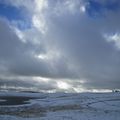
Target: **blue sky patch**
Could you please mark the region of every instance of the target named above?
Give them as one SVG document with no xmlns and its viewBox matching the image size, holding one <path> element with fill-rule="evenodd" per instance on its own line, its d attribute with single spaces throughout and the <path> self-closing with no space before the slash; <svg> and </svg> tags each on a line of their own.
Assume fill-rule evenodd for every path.
<svg viewBox="0 0 120 120">
<path fill-rule="evenodd" d="M 86 8 L 88 15 L 91 15 L 89 16 L 94 17 L 99 15 L 103 12 L 102 11 L 103 6 L 98 2 L 91 0 L 89 0 L 88 5 Z"/>
<path fill-rule="evenodd" d="M 17 8 L 12 6 L 8 6 L 4 4 L 0 4 L 0 16 L 6 17 L 8 20 L 18 20 L 23 19 L 23 17 L 20 9 Z"/>
<path fill-rule="evenodd" d="M 109 4 L 106 4 L 105 7 L 106 9 L 115 11 L 116 10 L 120 9 L 120 1 L 115 1 L 117 2 L 109 2 Z"/>
<path fill-rule="evenodd" d="M 105 3 L 99 1 L 93 0 L 88 0 L 87 3 L 88 3 L 86 7 L 87 14 L 91 17 L 99 17 L 103 16 L 106 11 L 116 11 L 120 9 L 120 1 L 116 0 L 117 1 L 112 1 L 106 0 L 106 2 L 103 2 Z"/>
<path fill-rule="evenodd" d="M 23 30 L 29 28 L 30 28 L 30 21 L 31 20 L 27 19 L 26 20 L 25 13 L 23 13 L 23 9 L 25 8 L 20 8 L 22 7 L 18 8 L 13 6 L 9 6 L 5 4 L 0 3 L 0 16 L 7 18 L 10 22 L 16 21 L 16 25 L 19 29 Z"/>
</svg>

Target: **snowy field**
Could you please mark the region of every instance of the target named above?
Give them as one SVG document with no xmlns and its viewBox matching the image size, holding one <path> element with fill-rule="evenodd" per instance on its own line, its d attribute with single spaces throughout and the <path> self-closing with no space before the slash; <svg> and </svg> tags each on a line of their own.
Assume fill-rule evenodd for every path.
<svg viewBox="0 0 120 120">
<path fill-rule="evenodd" d="M 74 93 L 50 93 L 52 94 L 46 93 L 47 94 L 41 93 L 33 93 L 5 92 L 0 92 L 0 120 L 120 120 L 120 93 L 78 93 L 80 94 Z"/>
</svg>

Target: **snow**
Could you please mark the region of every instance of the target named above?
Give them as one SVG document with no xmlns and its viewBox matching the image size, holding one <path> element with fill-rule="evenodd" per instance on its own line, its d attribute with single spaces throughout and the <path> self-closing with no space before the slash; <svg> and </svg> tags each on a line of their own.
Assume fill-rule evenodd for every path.
<svg viewBox="0 0 120 120">
<path fill-rule="evenodd" d="M 0 92 L 0 98 L 0 102 L 4 102 L 3 98 L 2 100 L 1 97 L 4 96 L 10 96 L 29 97 L 33 97 L 33 98 L 29 100 L 29 103 L 20 105 L 9 105 L 11 106 L 4 105 L 0 105 L 0 120 L 120 120 L 120 93 L 48 93 L 30 93 L 8 92 Z"/>
</svg>

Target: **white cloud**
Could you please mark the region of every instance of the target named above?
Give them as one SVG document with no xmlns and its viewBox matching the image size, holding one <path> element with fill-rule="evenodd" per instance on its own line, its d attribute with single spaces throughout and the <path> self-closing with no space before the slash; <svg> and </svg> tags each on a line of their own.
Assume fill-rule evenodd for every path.
<svg viewBox="0 0 120 120">
<path fill-rule="evenodd" d="M 120 50 L 120 34 L 118 33 L 114 33 L 116 34 L 109 35 L 105 35 L 106 40 L 109 42 L 113 43 L 118 50 Z"/>
<path fill-rule="evenodd" d="M 66 9 L 69 9 L 67 10 L 74 14 L 76 12 L 77 8 L 77 5 L 80 3 L 78 1 L 74 2 L 73 0 L 66 0 L 64 4 Z"/>
<path fill-rule="evenodd" d="M 26 40 L 25 40 L 23 32 L 16 28 L 14 28 L 15 31 L 17 35 L 22 42 L 26 43 Z"/>
<path fill-rule="evenodd" d="M 67 83 L 62 81 L 57 81 L 57 87 L 60 89 L 66 89 L 66 90 L 70 89 L 71 86 Z"/>
<path fill-rule="evenodd" d="M 44 15 L 46 10 L 48 7 L 48 1 L 46 0 L 36 0 L 34 1 L 35 3 L 35 8 L 32 12 L 31 10 L 32 14 L 32 20 L 33 26 L 37 28 L 41 33 L 45 34 L 45 33 L 47 29 L 46 20 Z"/>
<path fill-rule="evenodd" d="M 85 13 L 86 11 L 86 7 L 83 5 L 81 5 L 80 8 L 80 12 Z"/>
<path fill-rule="evenodd" d="M 47 30 L 47 28 L 45 20 L 42 16 L 38 15 L 34 15 L 32 19 L 33 25 L 35 27 L 43 34 L 45 34 L 45 33 Z"/>
<path fill-rule="evenodd" d="M 40 12 L 40 13 L 44 11 L 44 8 L 45 10 L 48 6 L 48 4 L 47 0 L 35 0 L 35 10 L 36 12 Z"/>
</svg>

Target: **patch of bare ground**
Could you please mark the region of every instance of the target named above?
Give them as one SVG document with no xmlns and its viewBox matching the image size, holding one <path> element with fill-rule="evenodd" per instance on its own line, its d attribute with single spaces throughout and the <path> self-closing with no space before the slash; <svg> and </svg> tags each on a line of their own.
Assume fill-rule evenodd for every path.
<svg viewBox="0 0 120 120">
<path fill-rule="evenodd" d="M 51 112 L 63 111 L 74 110 L 82 110 L 83 108 L 79 105 L 75 104 L 71 105 L 67 105 L 55 106 L 46 107 L 42 107 L 36 104 L 30 106 L 16 107 L 1 107 L 0 110 L 0 115 L 10 115 L 22 117 L 26 118 L 33 117 L 44 117 L 48 111 Z"/>
<path fill-rule="evenodd" d="M 42 108 L 41 106 L 33 105 L 31 106 L 17 107 L 4 107 L 0 108 L 0 115 L 12 115 L 26 118 L 33 117 L 38 117 L 36 116 L 42 117 L 46 115 L 46 109 Z"/>
<path fill-rule="evenodd" d="M 49 107 L 49 111 L 55 112 L 58 111 L 65 111 L 68 110 L 66 111 L 71 110 L 78 110 L 83 109 L 80 105 L 74 104 L 72 105 L 67 105 L 55 106 Z"/>
</svg>

